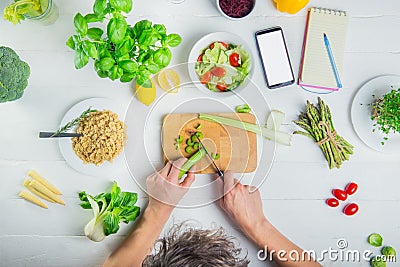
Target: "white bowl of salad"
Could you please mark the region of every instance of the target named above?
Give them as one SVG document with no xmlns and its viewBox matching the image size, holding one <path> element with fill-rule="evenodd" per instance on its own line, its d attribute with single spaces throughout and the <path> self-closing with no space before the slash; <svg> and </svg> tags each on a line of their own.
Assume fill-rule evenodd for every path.
<svg viewBox="0 0 400 267">
<path fill-rule="evenodd" d="M 250 80 L 253 72 L 253 59 L 248 46 L 240 37 L 234 34 L 226 32 L 215 32 L 207 35 L 203 37 L 195 44 L 190 53 L 189 58 L 189 74 L 192 81 L 199 89 L 218 94 L 225 94 L 228 92 L 241 90 L 246 87 Z"/>
</svg>

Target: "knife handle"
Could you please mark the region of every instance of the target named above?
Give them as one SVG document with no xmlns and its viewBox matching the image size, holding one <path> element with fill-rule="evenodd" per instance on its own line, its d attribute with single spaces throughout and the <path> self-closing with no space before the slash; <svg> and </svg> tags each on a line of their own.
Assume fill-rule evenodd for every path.
<svg viewBox="0 0 400 267">
<path fill-rule="evenodd" d="M 57 135 L 56 136 L 54 132 L 40 132 L 39 134 L 39 138 L 55 138 L 72 137 L 82 137 L 83 135 L 84 134 L 72 133 L 61 133 Z"/>
</svg>

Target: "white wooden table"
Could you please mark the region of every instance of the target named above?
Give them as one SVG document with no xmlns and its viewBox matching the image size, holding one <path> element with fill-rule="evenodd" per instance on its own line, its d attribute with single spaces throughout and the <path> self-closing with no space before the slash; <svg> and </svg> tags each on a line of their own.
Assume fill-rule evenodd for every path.
<svg viewBox="0 0 400 267">
<path fill-rule="evenodd" d="M 123 239 L 134 224 L 123 225 L 119 233 L 100 243 L 91 242 L 84 236 L 83 229 L 92 213 L 80 208 L 77 192 L 85 190 L 94 194 L 106 190 L 114 178 L 123 189 L 140 193 L 140 205 L 144 207 L 146 196 L 132 180 L 127 169 L 116 170 L 110 178 L 85 176 L 70 168 L 61 156 L 57 141 L 37 139 L 39 130 L 56 129 L 66 111 L 77 102 L 90 97 L 107 97 L 127 106 L 132 96 L 132 86 L 98 78 L 91 65 L 77 72 L 73 66 L 73 52 L 65 46 L 65 41 L 74 31 L 72 22 L 75 12 L 89 13 L 93 1 L 72 0 L 68 1 L 57 0 L 61 15 L 55 24 L 47 27 L 27 22 L 14 26 L 4 20 L 0 20 L 0 45 L 11 46 L 32 67 L 29 85 L 22 99 L 12 103 L 0 104 L 0 174 L 1 178 L 0 195 L 1 210 L 0 223 L 0 266 L 98 266 Z M 400 2 L 396 0 L 346 1 L 311 0 L 309 5 L 347 10 L 350 15 L 343 80 L 345 88 L 339 92 L 323 97 L 334 112 L 334 121 L 339 132 L 355 146 L 355 155 L 338 170 L 329 170 L 319 149 L 304 137 L 296 135 L 292 147 L 277 146 L 275 162 L 267 179 L 260 189 L 266 214 L 272 223 L 291 239 L 305 249 L 314 249 L 318 252 L 330 248 L 337 249 L 337 239 L 346 238 L 349 249 L 378 251 L 367 244 L 366 239 L 372 231 L 383 234 L 386 245 L 392 245 L 400 251 L 400 193 L 400 156 L 382 154 L 367 148 L 356 135 L 350 121 L 350 104 L 358 88 L 369 79 L 382 74 L 400 74 Z M 154 22 L 166 24 L 168 31 L 182 34 L 183 43 L 173 51 L 173 64 L 185 62 L 192 46 L 201 36 L 214 31 L 230 31 L 247 40 L 256 59 L 254 80 L 262 89 L 271 106 L 286 112 L 288 122 L 295 119 L 307 99 L 316 101 L 316 95 L 305 92 L 295 85 L 283 89 L 268 90 L 264 84 L 253 38 L 254 31 L 278 25 L 283 26 L 294 70 L 297 76 L 304 29 L 306 9 L 293 16 L 278 12 L 270 0 L 257 0 L 256 9 L 251 17 L 239 22 L 227 20 L 219 14 L 213 0 L 187 0 L 180 5 L 172 4 L 167 0 L 137 0 L 128 18 L 130 23 L 146 18 Z M 36 169 L 60 188 L 64 194 L 66 206 L 52 205 L 49 210 L 40 209 L 17 197 L 28 169 Z M 200 208 L 175 210 L 169 224 L 186 220 L 195 220 L 205 227 L 223 226 L 234 235 L 238 236 L 242 246 L 248 249 L 251 266 L 274 266 L 257 260 L 257 251 L 225 216 L 215 203 Z M 339 209 L 330 209 L 324 202 L 334 187 L 343 187 L 350 181 L 358 181 L 360 191 L 351 199 L 360 204 L 360 212 L 354 217 L 345 217 Z M 365 260 L 358 263 L 326 260 L 324 266 L 370 266 Z M 387 266 L 399 266 L 392 263 Z"/>
</svg>

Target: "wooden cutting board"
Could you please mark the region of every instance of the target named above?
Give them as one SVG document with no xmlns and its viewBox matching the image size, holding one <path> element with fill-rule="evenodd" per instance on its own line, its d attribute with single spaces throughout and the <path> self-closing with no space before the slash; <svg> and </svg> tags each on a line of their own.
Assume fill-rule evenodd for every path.
<svg viewBox="0 0 400 267">
<path fill-rule="evenodd" d="M 191 114 L 169 114 L 164 117 L 162 131 L 164 161 L 173 160 L 182 157 L 188 157 L 191 155 L 185 152 L 186 142 L 192 131 L 199 131 L 203 133 L 203 137 L 202 142 L 210 153 L 219 153 L 221 158 L 215 161 L 222 171 L 229 170 L 238 173 L 246 173 L 255 171 L 257 164 L 257 139 L 256 134 L 252 133 L 236 128 L 222 125 L 212 122 L 200 120 L 197 113 Z M 215 115 L 241 120 L 245 122 L 256 123 L 254 115 L 247 113 L 215 113 Z M 216 171 L 207 157 L 204 157 L 197 165 L 198 173 L 215 173 Z M 180 134 L 183 138 L 183 142 L 179 150 L 176 149 L 176 140 Z M 200 130 L 195 130 L 200 124 L 203 126 Z"/>
</svg>

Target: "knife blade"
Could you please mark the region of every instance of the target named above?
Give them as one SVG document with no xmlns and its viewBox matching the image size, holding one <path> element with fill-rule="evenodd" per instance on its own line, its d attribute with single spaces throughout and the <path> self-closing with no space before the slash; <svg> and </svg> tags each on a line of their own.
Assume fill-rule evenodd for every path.
<svg viewBox="0 0 400 267">
<path fill-rule="evenodd" d="M 84 134 L 72 133 L 61 133 L 57 135 L 56 136 L 54 132 L 40 132 L 39 134 L 39 138 L 57 138 L 74 137 L 82 137 L 83 135 Z"/>
<path fill-rule="evenodd" d="M 223 182 L 224 178 L 224 174 L 220 169 L 215 162 L 215 161 L 209 153 L 208 151 L 197 135 L 196 136 L 196 137 L 199 143 L 204 149 L 205 150 L 208 157 L 213 164 L 215 168 L 216 169 L 219 176 L 222 180 Z"/>
</svg>

